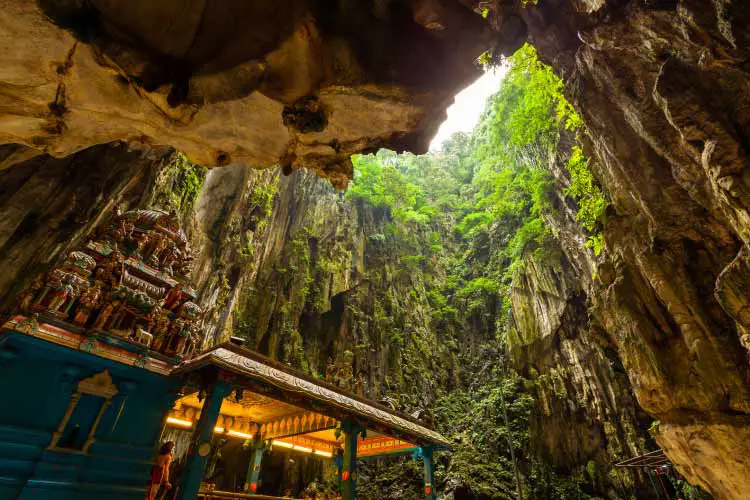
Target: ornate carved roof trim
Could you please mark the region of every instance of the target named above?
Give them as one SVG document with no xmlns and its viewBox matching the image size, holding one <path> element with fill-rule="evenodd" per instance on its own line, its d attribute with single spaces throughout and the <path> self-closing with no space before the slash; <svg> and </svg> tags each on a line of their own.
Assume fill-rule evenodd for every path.
<svg viewBox="0 0 750 500">
<path fill-rule="evenodd" d="M 450 442 L 440 434 L 405 416 L 401 416 L 386 408 L 343 391 L 336 387 L 308 376 L 249 350 L 230 344 L 222 344 L 181 365 L 174 370 L 173 374 L 187 373 L 209 365 L 229 370 L 237 374 L 264 381 L 285 391 L 301 393 L 313 400 L 337 407 L 354 416 L 370 420 L 394 429 L 419 440 L 443 447 L 450 448 Z"/>
</svg>

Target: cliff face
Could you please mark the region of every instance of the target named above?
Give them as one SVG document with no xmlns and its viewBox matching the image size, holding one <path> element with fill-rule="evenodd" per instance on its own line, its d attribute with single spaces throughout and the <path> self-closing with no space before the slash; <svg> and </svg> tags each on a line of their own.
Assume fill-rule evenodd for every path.
<svg viewBox="0 0 750 500">
<path fill-rule="evenodd" d="M 400 410 L 419 413 L 426 421 L 456 422 L 466 418 L 437 400 L 456 389 L 496 383 L 481 374 L 506 362 L 487 348 L 502 314 L 492 293 L 456 310 L 449 322 L 435 304 L 435 292 L 446 280 L 452 260 L 463 251 L 449 225 L 428 231 L 405 231 L 389 211 L 344 196 L 311 172 L 299 172 L 287 177 L 246 167 L 228 167 L 205 171 L 189 164 L 182 156 L 168 149 L 133 149 L 119 143 L 88 150 L 63 160 L 41 156 L 1 172 L 0 185 L 9 194 L 1 209 L 9 214 L 3 251 L 3 304 L 8 311 L 18 291 L 42 268 L 64 255 L 68 247 L 84 239 L 98 221 L 106 218 L 117 203 L 127 208 L 157 208 L 179 212 L 196 254 L 193 277 L 208 315 L 209 341 L 225 340 L 231 333 L 246 338 L 250 347 L 322 377 L 329 359 L 341 361 L 346 350 L 354 353 L 354 374 L 362 374 L 364 394 Z M 528 418 L 533 449 L 527 460 L 539 460 L 563 474 L 587 474 L 587 489 L 610 498 L 635 491 L 644 499 L 650 496 L 644 477 L 611 471 L 612 462 L 646 450 L 643 419 L 613 348 L 588 321 L 585 292 L 568 257 L 556 246 L 542 260 L 529 256 L 512 289 L 511 362 L 527 379 L 525 392 L 537 400 Z M 380 467 L 371 480 L 386 477 L 399 484 L 411 481 L 418 492 L 418 475 L 407 466 L 405 476 Z M 461 496 L 462 481 L 447 461 L 448 471 L 441 473 L 447 492 Z M 425 260 L 417 258 L 437 236 L 444 248 Z M 442 404 L 439 416 L 424 411 Z M 398 488 L 388 498 L 401 498 Z M 590 264 L 589 252 L 579 256 Z M 70 182 L 77 171 L 82 177 Z"/>
<path fill-rule="evenodd" d="M 596 490 L 614 497 L 619 493 L 635 493 L 638 499 L 652 496 L 645 476 L 625 474 L 613 467 L 614 463 L 624 458 L 639 455 L 653 446 L 645 431 L 650 420 L 634 399 L 630 383 L 619 359 L 615 347 L 588 319 L 586 294 L 577 281 L 570 263 L 561 251 L 544 259 L 527 258 L 524 269 L 514 282 L 511 294 L 514 328 L 511 338 L 512 357 L 516 367 L 534 382 L 536 407 L 532 424 L 536 453 L 554 467 L 572 472 L 584 465 L 588 466 L 587 473 L 595 475 Z"/>
<path fill-rule="evenodd" d="M 746 332 L 748 213 L 748 91 L 750 80 L 747 70 L 750 11 L 746 2 L 607 2 L 591 3 L 541 2 L 527 13 L 531 40 L 566 75 L 568 88 L 589 129 L 590 150 L 597 156 L 596 173 L 615 207 L 605 225 L 607 260 L 598 264 L 598 279 L 590 292 L 593 316 L 619 354 L 640 405 L 659 422 L 655 438 L 684 475 L 721 498 L 738 499 L 746 496 L 748 470 L 747 451 L 750 375 L 746 350 L 740 340 Z"/>
<path fill-rule="evenodd" d="M 354 373 L 364 376 L 364 393 L 406 412 L 418 411 L 429 421 L 434 417 L 420 410 L 435 407 L 439 395 L 467 385 L 488 384 L 481 374 L 489 366 L 504 363 L 481 346 L 491 341 L 502 312 L 492 300 L 457 311 L 457 324 L 445 324 L 430 295 L 447 277 L 450 259 L 429 257 L 418 265 L 409 264 L 403 255 L 424 250 L 430 235 L 393 233 L 393 226 L 399 224 L 388 211 L 344 196 L 310 173 L 299 172 L 287 177 L 244 169 L 210 170 L 197 205 L 198 219 L 219 229 L 220 250 L 205 262 L 242 262 L 241 266 L 223 270 L 227 277 L 221 335 L 243 336 L 253 348 L 322 377 L 327 360 L 341 361 L 345 350 L 354 352 Z M 511 293 L 510 363 L 527 378 L 527 391 L 536 399 L 530 422 L 532 457 L 565 474 L 585 474 L 589 491 L 610 498 L 633 494 L 642 499 L 653 495 L 646 476 L 615 470 L 612 463 L 654 448 L 646 430 L 651 421 L 635 401 L 633 391 L 614 344 L 588 314 L 590 280 L 581 277 L 595 264 L 592 253 L 582 245 L 585 239 L 571 212 L 551 222 L 560 233 L 543 257 L 528 256 L 522 270 L 513 281 Z M 452 228 L 445 227 L 440 237 L 448 255 L 458 255 L 463 251 L 453 239 Z M 385 476 L 398 483 L 415 479 L 380 467 L 371 479 Z M 461 488 L 448 472 L 448 491 L 457 495 Z M 204 205 L 224 214 L 217 218 L 202 211 Z M 571 257 L 558 245 L 562 239 L 570 244 Z M 461 419 L 460 415 L 440 415 L 442 420 Z M 387 498 L 402 498 L 398 492 Z M 252 181 L 237 182 L 239 176 Z"/>
<path fill-rule="evenodd" d="M 236 165 L 208 172 L 199 198 L 187 206 L 166 193 L 189 185 L 173 169 L 173 152 L 160 148 L 84 147 L 117 139 L 175 145 L 201 163 L 308 166 L 343 186 L 350 175 L 349 154 L 382 146 L 420 148 L 451 96 L 474 72 L 469 60 L 491 44 L 472 13 L 457 4 L 446 8 L 447 30 L 434 10 L 414 1 L 383 14 L 371 8 L 359 22 L 352 11 L 323 16 L 324 5 L 291 5 L 251 45 L 258 53 L 237 52 L 244 42 L 232 20 L 248 20 L 269 7 L 255 1 L 252 12 L 209 11 L 200 20 L 173 9 L 175 2 L 142 3 L 130 13 L 121 2 L 6 1 L 0 13 L 4 46 L 0 74 L 3 108 L 2 141 L 22 144 L 3 147 L 2 166 L 26 162 L 1 172 L 0 289 L 4 309 L 35 270 L 63 254 L 68 240 L 82 239 L 119 198 L 128 205 L 181 209 L 198 254 L 195 274 L 217 339 L 233 331 L 250 339 L 252 346 L 319 374 L 327 358 L 352 349 L 372 397 L 387 396 L 410 411 L 430 402 L 434 385 L 455 383 L 457 359 L 480 356 L 476 331 L 488 332 L 486 316 L 466 320 L 473 327 L 445 338 L 425 327 L 431 320 L 424 276 L 393 260 L 395 248 L 382 242 L 389 214 L 347 202 L 303 172 L 289 178 Z M 585 238 L 564 219 L 555 222 L 560 249 L 544 262 L 530 259 L 511 293 L 515 325 L 511 353 L 516 369 L 537 382 L 539 452 L 564 468 L 640 450 L 644 417 L 628 394 L 632 390 L 641 408 L 660 423 L 652 429 L 659 444 L 686 477 L 721 498 L 742 499 L 750 472 L 746 458 L 750 431 L 750 369 L 747 356 L 750 266 L 748 262 L 750 185 L 748 170 L 750 6 L 738 0 L 610 1 L 545 0 L 521 10 L 531 43 L 565 78 L 568 92 L 586 121 L 592 165 L 612 204 L 604 230 L 606 253 L 596 260 L 584 249 Z M 407 27 L 402 38 L 386 41 L 389 55 L 417 40 L 426 69 L 407 58 L 390 65 L 367 56 L 400 23 Z M 500 8 L 501 49 L 516 46 L 524 31 Z M 149 39 L 150 28 L 166 19 L 178 20 L 163 38 Z M 375 40 L 362 40 L 358 22 L 372 23 Z M 434 262 L 434 275 L 445 273 L 445 263 Z M 601 490 L 616 486 L 619 479 L 599 485 Z"/>
</svg>

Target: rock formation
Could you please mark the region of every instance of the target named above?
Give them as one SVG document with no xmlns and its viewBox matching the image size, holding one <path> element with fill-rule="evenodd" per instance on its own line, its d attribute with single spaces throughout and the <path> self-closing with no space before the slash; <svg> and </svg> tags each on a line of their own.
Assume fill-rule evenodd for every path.
<svg viewBox="0 0 750 500">
<path fill-rule="evenodd" d="M 491 300 L 477 311 L 461 311 L 464 328 L 436 327 L 438 312 L 428 298 L 429 282 L 445 274 L 445 261 L 434 261 L 418 272 L 399 263 L 407 244 L 400 236 L 386 242 L 384 235 L 394 222 L 388 211 L 350 200 L 312 172 L 299 171 L 289 177 L 240 165 L 209 170 L 195 192 L 182 177 L 193 168 L 170 149 L 131 148 L 117 143 L 90 149 L 61 160 L 43 155 L 0 172 L 2 191 L 15 193 L 0 203 L 1 212 L 10 215 L 1 246 L 4 269 L 0 298 L 6 309 L 14 304 L 21 289 L 42 269 L 68 253 L 67 240 L 84 242 L 96 219 L 108 217 L 116 203 L 126 209 L 145 208 L 179 212 L 190 237 L 195 256 L 193 275 L 207 319 L 206 334 L 219 341 L 231 334 L 246 338 L 250 347 L 323 377 L 329 360 L 341 364 L 354 353 L 353 374 L 362 380 L 363 394 L 411 413 L 433 407 L 439 387 L 453 387 L 476 376 L 473 367 L 492 366 L 498 358 L 486 355 L 482 346 L 490 337 L 498 312 Z M 516 368 L 526 376 L 539 403 L 532 422 L 535 453 L 561 473 L 592 469 L 592 489 L 605 495 L 637 491 L 642 498 L 651 498 L 645 476 L 611 471 L 612 462 L 647 450 L 644 428 L 649 421 L 632 398 L 630 384 L 613 349 L 590 322 L 585 309 L 585 282 L 578 282 L 579 269 L 558 249 L 548 261 L 530 259 L 512 291 L 516 339 L 512 354 Z M 581 232 L 573 222 L 554 221 L 563 230 Z M 583 267 L 592 265 L 589 251 L 578 254 Z M 451 239 L 451 228 L 446 228 L 445 239 Z"/>
<path fill-rule="evenodd" d="M 560 376 L 566 394 L 577 394 L 570 406 L 549 387 L 540 426 L 562 427 L 572 413 L 580 417 L 568 434 L 548 437 L 541 445 L 552 456 L 578 438 L 596 456 L 599 442 L 629 450 L 643 414 L 627 399 L 630 385 L 639 405 L 656 421 L 655 438 L 685 477 L 722 499 L 744 499 L 750 474 L 747 458 L 750 433 L 750 387 L 748 295 L 750 96 L 750 5 L 739 0 L 539 0 L 511 14 L 494 6 L 488 16 L 501 28 L 493 36 L 480 17 L 457 2 L 375 2 L 366 9 L 301 2 L 235 4 L 197 1 L 177 12 L 178 2 L 42 1 L 5 0 L 0 11 L 0 92 L 3 114 L 0 137 L 4 167 L 46 153 L 66 159 L 41 156 L 2 173 L 0 294 L 7 305 L 30 270 L 65 253 L 60 246 L 72 233 L 82 237 L 115 198 L 124 196 L 134 206 L 147 205 L 166 152 L 148 144 L 173 145 L 204 165 L 309 167 L 343 187 L 351 174 L 350 153 L 384 147 L 421 151 L 453 94 L 476 74 L 472 59 L 495 43 L 501 52 L 516 47 L 528 29 L 529 39 L 566 80 L 567 91 L 585 119 L 595 174 L 613 203 L 605 228 L 606 253 L 599 259 L 582 256 L 584 240 L 572 233 L 563 240 L 558 272 L 532 265 L 514 298 L 518 335 L 515 354 L 519 368 Z M 404 339 L 373 339 L 361 323 L 369 315 L 389 316 L 403 302 L 392 292 L 379 302 L 366 303 L 363 290 L 380 290 L 377 283 L 359 279 L 368 239 L 357 232 L 379 215 L 352 214 L 314 182 L 281 181 L 278 206 L 273 205 L 276 178 L 234 166 L 209 172 L 194 223 L 196 274 L 218 335 L 230 324 L 255 339 L 259 348 L 300 363 L 305 359 L 283 347 L 296 345 L 302 322 L 311 322 L 324 337 L 310 342 L 321 350 L 335 341 L 397 345 Z M 396 368 L 401 353 L 387 347 L 358 358 Z M 110 147 L 85 148 L 118 139 L 147 145 L 143 151 L 124 150 L 112 156 Z M 295 233 L 293 229 L 338 218 L 347 221 L 333 231 Z M 321 288 L 313 291 L 291 265 L 313 271 Z M 342 321 L 354 299 L 367 314 Z M 273 285 L 272 291 L 243 298 L 240 290 Z M 423 308 L 415 307 L 408 327 L 418 329 Z M 232 316 L 243 310 L 257 312 L 250 324 Z M 323 244 L 339 262 L 317 260 Z M 383 386 L 385 374 L 369 372 L 371 385 Z M 587 422 L 596 422 L 593 435 L 581 438 Z M 346 248 L 341 242 L 354 236 L 361 248 Z M 610 426 L 623 407 L 627 416 L 619 426 Z M 282 249 L 295 246 L 300 250 L 294 258 Z M 304 296 L 310 307 L 290 299 Z M 407 372 L 402 385 L 415 381 Z"/>
<path fill-rule="evenodd" d="M 119 140 L 177 147 L 196 163 L 209 167 L 238 163 L 261 168 L 279 164 L 287 171 L 301 167 L 312 169 L 343 188 L 352 174 L 349 155 L 382 147 L 425 151 L 454 94 L 479 74 L 474 60 L 491 46 L 509 54 L 523 42 L 523 31 L 518 19 L 505 31 L 494 32 L 482 17 L 457 1 L 405 0 L 376 2 L 369 6 L 304 1 L 216 2 L 77 0 L 8 0 L 0 3 L 0 40 L 6 49 L 0 57 L 0 93 L 5 119 L 0 127 L 0 143 L 18 143 L 36 152 L 62 157 L 93 145 Z"/>
<path fill-rule="evenodd" d="M 641 406 L 659 422 L 656 439 L 681 472 L 720 499 L 745 498 L 750 470 L 746 457 L 750 425 L 750 373 L 747 352 L 739 340 L 746 330 L 747 287 L 748 199 L 750 116 L 748 112 L 750 76 L 747 71 L 750 11 L 746 2 L 732 1 L 710 3 L 682 0 L 671 2 L 542 2 L 525 12 L 531 41 L 566 76 L 568 89 L 588 127 L 591 151 L 598 159 L 596 173 L 615 206 L 604 228 L 608 259 L 598 264 L 598 280 L 590 293 L 593 315 L 617 350 Z"/>
</svg>

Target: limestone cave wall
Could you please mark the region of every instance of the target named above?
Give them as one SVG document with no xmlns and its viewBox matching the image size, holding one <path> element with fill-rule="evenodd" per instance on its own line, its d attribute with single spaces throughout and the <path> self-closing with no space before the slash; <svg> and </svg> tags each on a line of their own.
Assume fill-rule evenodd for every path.
<svg viewBox="0 0 750 500">
<path fill-rule="evenodd" d="M 312 7 L 284 11 L 294 22 L 268 28 L 293 35 L 257 41 L 269 61 L 252 63 L 254 54 L 235 55 L 230 42 L 221 67 L 203 67 L 198 43 L 193 66 L 171 63 L 169 75 L 149 75 L 158 56 L 186 50 L 195 33 L 187 28 L 166 40 L 139 39 L 160 16 L 123 17 L 117 27 L 119 2 L 8 2 L 0 10 L 4 50 L 0 74 L 4 141 L 0 177 L 0 300 L 7 311 L 22 283 L 84 236 L 116 203 L 181 209 L 197 254 L 195 278 L 210 312 L 214 340 L 234 332 L 247 338 L 251 346 L 319 374 L 326 359 L 352 349 L 372 395 L 413 411 L 429 401 L 430 384 L 451 382 L 459 356 L 448 340 L 425 327 L 430 321 L 419 275 L 389 263 L 388 249 L 378 236 L 388 215 L 347 202 L 302 171 L 288 177 L 234 165 L 204 173 L 200 195 L 186 208 L 172 169 L 175 152 L 149 144 L 177 145 L 196 160 L 211 166 L 243 161 L 258 167 L 280 162 L 289 171 L 304 164 L 344 186 L 351 172 L 345 157 L 383 145 L 414 148 L 433 128 L 453 92 L 477 73 L 467 60 L 492 45 L 470 10 L 447 10 L 454 29 L 440 35 L 440 16 L 421 17 L 418 1 L 384 16 L 413 28 L 424 49 L 439 48 L 431 77 L 455 73 L 448 85 L 432 93 L 405 77 L 404 64 L 393 66 L 391 77 L 374 74 L 361 49 L 370 46 Z M 642 447 L 641 421 L 654 418 L 653 435 L 684 476 L 722 499 L 743 499 L 748 485 L 747 443 L 750 439 L 750 390 L 748 294 L 750 77 L 748 73 L 750 5 L 740 0 L 539 0 L 518 8 L 527 28 L 522 29 L 502 7 L 492 16 L 508 30 L 499 51 L 516 46 L 525 33 L 565 79 L 568 94 L 584 117 L 595 173 L 612 203 L 604 229 L 606 250 L 601 258 L 584 257 L 584 240 L 559 223 L 561 254 L 546 264 L 531 261 L 514 289 L 515 364 L 530 377 L 540 379 L 539 449 L 560 464 Z M 310 40 L 320 41 L 331 74 L 285 75 L 290 68 L 308 68 Z M 467 355 L 477 355 L 470 331 L 458 340 Z M 224 96 L 213 93 L 227 82 L 240 93 Z M 279 70 L 279 80 L 257 78 L 271 70 Z M 87 146 L 127 139 L 131 145 Z M 408 44 L 410 38 L 394 40 L 395 48 Z M 418 376 L 425 371 L 435 372 L 434 380 Z M 381 34 L 399 25 L 384 23 Z"/>
<path fill-rule="evenodd" d="M 749 367 L 747 349 L 742 347 L 742 336 L 746 334 L 748 214 L 748 140 L 750 136 L 748 53 L 750 10 L 744 1 L 701 2 L 681 0 L 664 2 L 540 2 L 525 13 L 531 40 L 566 79 L 567 90 L 586 121 L 597 176 L 614 204 L 605 224 L 606 258 L 597 263 L 596 278 L 589 290 L 591 318 L 616 350 L 631 381 L 637 401 L 658 423 L 654 432 L 660 446 L 688 479 L 699 484 L 719 498 L 744 499 L 750 475 L 747 460 Z"/>
<path fill-rule="evenodd" d="M 6 313 L 10 311 L 18 291 L 42 269 L 59 259 L 117 207 L 174 210 L 180 214 L 196 256 L 193 277 L 208 315 L 209 343 L 225 340 L 231 335 L 242 336 L 250 347 L 323 378 L 328 359 L 340 361 L 347 350 L 354 354 L 354 374 L 363 374 L 365 395 L 400 410 L 418 414 L 429 423 L 439 391 L 482 382 L 475 367 L 499 363 L 482 346 L 493 337 L 500 310 L 490 299 L 479 311 L 461 312 L 459 327 L 442 326 L 428 297 L 429 283 L 445 279 L 448 261 L 438 259 L 415 266 L 406 265 L 402 257 L 427 242 L 427 234 L 398 233 L 384 236 L 395 222 L 388 211 L 348 198 L 311 172 L 300 171 L 288 176 L 236 165 L 207 171 L 190 163 L 172 149 L 131 147 L 117 143 L 86 150 L 63 160 L 40 155 L 0 172 L 0 189 L 10 194 L 0 206 L 6 221 L 1 295 Z M 641 499 L 652 496 L 645 477 L 613 471 L 612 463 L 648 449 L 646 427 L 650 422 L 633 399 L 631 387 L 611 341 L 588 319 L 586 288 L 577 265 L 589 269 L 594 259 L 585 248 L 569 257 L 558 245 L 542 261 L 530 256 L 512 288 L 511 359 L 517 370 L 523 374 L 537 403 L 532 418 L 533 454 L 563 474 L 588 473 L 591 491 L 609 498 L 636 491 Z M 583 236 L 568 217 L 555 222 L 569 242 Z M 442 233 L 450 252 L 451 229 Z M 6 146 L 6 157 L 16 150 Z"/>
</svg>

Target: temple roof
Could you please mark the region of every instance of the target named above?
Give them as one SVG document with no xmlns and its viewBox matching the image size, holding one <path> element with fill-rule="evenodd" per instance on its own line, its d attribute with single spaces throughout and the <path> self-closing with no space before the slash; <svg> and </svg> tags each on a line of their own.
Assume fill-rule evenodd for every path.
<svg viewBox="0 0 750 500">
<path fill-rule="evenodd" d="M 219 369 L 220 375 L 230 379 L 237 384 L 247 383 L 250 389 L 267 393 L 278 399 L 290 401 L 299 406 L 304 406 L 319 413 L 339 419 L 349 417 L 376 431 L 406 439 L 416 444 L 447 448 L 451 445 L 446 438 L 413 418 L 399 413 L 371 401 L 364 399 L 321 380 L 315 379 L 306 374 L 249 350 L 230 343 L 226 343 L 215 347 L 191 360 L 183 363 L 174 370 L 173 374 L 188 374 L 192 372 L 201 372 L 213 368 Z"/>
</svg>

